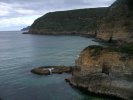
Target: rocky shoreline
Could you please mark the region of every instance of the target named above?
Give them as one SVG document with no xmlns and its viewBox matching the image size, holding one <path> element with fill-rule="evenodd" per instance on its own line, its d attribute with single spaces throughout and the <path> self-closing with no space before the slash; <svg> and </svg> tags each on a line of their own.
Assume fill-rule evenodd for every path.
<svg viewBox="0 0 133 100">
<path fill-rule="evenodd" d="M 66 79 L 72 86 L 83 89 L 96 94 L 105 95 L 116 97 L 126 100 L 133 100 L 133 58 L 131 54 L 129 56 L 128 54 L 119 52 L 114 50 L 109 50 L 111 49 L 107 47 L 95 46 L 90 46 L 86 48 L 80 53 L 80 54 L 79 58 L 76 61 L 76 66 L 73 70 L 73 76 L 70 78 Z"/>
<path fill-rule="evenodd" d="M 37 19 L 31 26 L 28 32 L 24 32 L 23 34 L 27 34 L 46 35 L 72 35 L 85 36 L 89 37 L 92 36 L 100 40 L 107 41 L 107 42 L 118 41 L 119 43 L 123 42 L 124 43 L 133 43 L 133 29 L 132 31 L 133 23 L 133 12 L 132 14 L 133 6 L 133 1 L 131 0 L 117 0 L 109 7 L 101 8 L 85 9 L 75 10 L 69 11 L 65 11 L 55 12 L 49 13 Z M 58 14 L 60 15 L 60 14 L 64 16 L 58 16 Z M 71 16 L 76 16 L 73 18 L 71 18 Z M 49 18 L 51 19 L 53 20 L 49 20 Z M 86 17 L 84 16 L 85 14 L 86 16 Z M 82 14 L 81 12 L 82 10 Z M 67 18 L 67 22 L 66 20 Z"/>
<path fill-rule="evenodd" d="M 49 75 L 51 74 L 49 70 L 50 69 L 52 68 L 52 70 L 51 70 L 53 74 L 56 74 L 69 73 L 73 75 L 65 80 L 71 85 L 79 89 L 81 89 L 93 94 L 107 96 L 116 98 L 118 98 L 114 100 L 133 100 L 133 59 L 132 52 L 129 54 L 118 51 L 116 49 L 108 47 L 96 46 L 88 46 L 80 53 L 79 57 L 75 62 L 75 66 L 45 66 L 32 69 L 31 72 L 40 75 Z"/>
<path fill-rule="evenodd" d="M 101 96 L 102 94 L 103 98 L 105 96 L 114 98 L 118 98 L 114 100 L 132 100 L 132 82 L 117 80 L 111 80 L 111 77 L 109 77 L 104 74 L 98 74 L 96 75 L 93 76 L 93 75 L 81 77 L 73 77 L 69 79 L 66 79 L 68 83 L 76 88 L 80 89 L 87 92 L 92 93 L 96 95 Z M 131 90 L 130 88 L 131 86 Z M 120 88 L 121 87 L 123 88 Z"/>
<path fill-rule="evenodd" d="M 74 85 L 70 83 L 69 79 L 66 79 L 66 83 L 67 81 L 68 83 L 72 88 L 77 89 L 87 95 L 89 95 L 99 97 L 104 99 L 105 100 L 107 99 L 112 100 L 125 100 L 125 99 L 114 95 L 110 95 L 106 94 L 98 93 L 92 91 L 88 91 L 88 88 L 86 88 L 78 86 L 74 86 Z"/>
<path fill-rule="evenodd" d="M 82 33 L 74 32 L 48 32 L 50 33 L 44 32 L 40 33 L 36 32 L 24 32 L 21 34 L 29 34 L 38 35 L 42 35 L 55 36 L 80 36 L 90 38 L 94 38 L 96 36 L 93 34 Z"/>
<path fill-rule="evenodd" d="M 133 100 L 133 54 L 132 49 L 131 49 L 132 45 L 129 46 L 130 49 L 117 47 L 117 48 L 111 47 L 113 48 L 109 47 L 98 46 L 92 45 L 94 46 L 89 46 L 84 49 L 80 54 L 78 59 L 76 59 L 75 64 L 75 66 L 45 66 L 32 69 L 31 72 L 40 75 L 50 75 L 52 71 L 53 74 L 56 74 L 69 73 L 73 75 L 65 80 L 71 85 L 79 89 L 85 90 L 86 91 L 90 93 L 93 93 L 97 95 L 109 96 L 111 97 L 118 98 L 115 100 Z M 124 52 L 123 49 L 128 50 L 128 52 Z M 49 69 L 51 69 L 51 72 L 50 71 Z M 122 48 L 122 52 L 121 50 Z"/>
</svg>

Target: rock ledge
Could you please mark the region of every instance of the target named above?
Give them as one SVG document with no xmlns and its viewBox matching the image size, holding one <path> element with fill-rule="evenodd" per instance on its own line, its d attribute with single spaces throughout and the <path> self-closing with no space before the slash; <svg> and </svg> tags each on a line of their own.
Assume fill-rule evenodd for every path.
<svg viewBox="0 0 133 100">
<path fill-rule="evenodd" d="M 44 67 L 40 67 L 32 69 L 31 72 L 39 75 L 49 75 L 53 73 L 54 74 L 58 74 L 67 73 L 71 73 L 72 71 L 72 66 L 42 66 Z"/>
</svg>

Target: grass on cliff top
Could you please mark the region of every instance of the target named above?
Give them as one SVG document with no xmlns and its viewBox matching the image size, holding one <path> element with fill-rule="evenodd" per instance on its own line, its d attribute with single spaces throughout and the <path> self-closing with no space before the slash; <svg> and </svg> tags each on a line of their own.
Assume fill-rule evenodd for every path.
<svg viewBox="0 0 133 100">
<path fill-rule="evenodd" d="M 122 44 L 124 45 L 116 46 L 111 46 L 113 47 L 110 46 L 106 47 L 95 45 L 89 46 L 82 51 L 91 50 L 93 49 L 95 54 L 97 55 L 101 53 L 100 52 L 104 49 L 110 52 L 119 52 L 129 54 L 131 56 L 133 56 L 133 44 Z"/>
<path fill-rule="evenodd" d="M 121 45 L 119 50 L 117 50 L 123 53 L 127 53 L 133 55 L 133 44 L 123 44 L 125 45 Z"/>
<path fill-rule="evenodd" d="M 97 29 L 97 21 L 101 21 L 100 20 L 106 13 L 107 9 L 106 7 L 104 8 L 99 8 L 83 9 L 72 10 L 66 11 L 62 11 L 52 12 L 48 13 L 43 16 L 39 18 L 32 24 L 31 29 L 38 29 L 36 30 L 45 29 L 47 31 L 52 31 L 56 32 L 63 31 L 84 31 L 95 30 L 96 27 Z"/>
<path fill-rule="evenodd" d="M 92 51 L 90 53 L 91 57 L 97 56 L 100 55 L 101 52 L 105 47 L 97 45 L 93 45 L 86 47 L 83 51 L 83 52 L 86 51 Z"/>
</svg>

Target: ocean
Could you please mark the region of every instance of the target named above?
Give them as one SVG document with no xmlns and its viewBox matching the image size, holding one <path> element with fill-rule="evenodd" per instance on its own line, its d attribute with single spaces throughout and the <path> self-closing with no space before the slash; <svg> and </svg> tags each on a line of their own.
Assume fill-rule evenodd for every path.
<svg viewBox="0 0 133 100">
<path fill-rule="evenodd" d="M 42 76 L 36 75 L 30 72 L 31 69 L 37 67 L 41 66 L 54 65 L 66 65 L 64 66 L 74 65 L 75 61 L 80 53 L 86 46 L 91 45 L 99 45 L 99 43 L 95 42 L 94 42 L 92 38 L 88 38 L 77 36 L 53 36 L 35 35 L 25 34 L 25 35 L 20 31 L 5 31 L 1 32 L 0 33 L 0 98 L 3 100 L 104 100 L 103 98 L 92 96 L 84 93 L 76 89 L 71 87 L 69 84 L 64 81 L 64 79 L 70 76 L 69 74 L 63 74 L 59 75 L 57 74 L 46 76 Z"/>
</svg>

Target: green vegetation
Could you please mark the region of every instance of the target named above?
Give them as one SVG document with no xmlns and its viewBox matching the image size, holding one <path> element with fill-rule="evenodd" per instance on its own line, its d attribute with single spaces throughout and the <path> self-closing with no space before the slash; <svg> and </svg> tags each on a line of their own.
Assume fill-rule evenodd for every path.
<svg viewBox="0 0 133 100">
<path fill-rule="evenodd" d="M 104 47 L 97 45 L 92 45 L 87 47 L 82 51 L 88 51 L 88 49 L 91 53 L 91 57 L 97 56 L 100 55 L 100 54 Z"/>
<path fill-rule="evenodd" d="M 133 5 L 133 0 L 116 0 L 116 2 L 111 5 L 113 6 L 107 7 L 99 8 L 81 9 L 65 11 L 61 11 L 53 12 L 48 13 L 41 17 L 36 20 L 35 21 L 31 26 L 28 33 L 38 34 L 53 35 L 62 35 L 66 34 L 71 35 L 78 35 L 93 36 L 104 41 L 108 41 L 109 43 L 114 42 L 120 41 L 129 43 L 133 42 L 129 40 L 131 40 L 133 36 L 132 33 L 133 21 L 133 15 L 132 11 Z M 114 50 L 118 51 L 132 54 L 132 49 L 133 48 L 124 46 L 125 47 L 114 48 L 110 48 L 110 50 Z M 100 50 L 99 49 L 95 51 L 97 52 Z M 110 35 L 105 35 L 108 34 Z M 128 35 L 123 35 L 126 34 Z M 106 39 L 104 38 L 107 37 Z"/>
<path fill-rule="evenodd" d="M 129 54 L 131 57 L 133 54 L 133 44 L 123 44 L 119 46 L 110 46 L 106 47 L 95 45 L 89 46 L 84 49 L 83 52 L 85 51 L 89 51 L 87 50 L 92 51 L 92 54 L 90 55 L 95 56 L 99 55 L 102 50 L 106 50 L 110 52 L 119 52 Z"/>
<path fill-rule="evenodd" d="M 36 20 L 35 21 L 31 27 L 31 30 L 41 30 L 41 29 L 46 31 L 49 32 L 66 32 L 64 31 L 69 32 L 69 31 L 72 32 L 87 32 L 91 31 L 96 30 L 102 17 L 106 15 L 105 14 L 107 10 L 107 8 L 93 8 L 89 9 L 81 9 L 66 11 L 51 12 L 41 17 Z"/>
<path fill-rule="evenodd" d="M 82 51 L 92 50 L 96 49 L 96 51 L 100 51 L 103 50 L 104 47 L 99 45 L 92 45 L 87 47 Z"/>
<path fill-rule="evenodd" d="M 133 44 L 123 44 L 122 46 L 121 44 L 119 51 L 123 53 L 127 53 L 131 55 L 133 55 Z"/>
<path fill-rule="evenodd" d="M 118 45 L 110 47 L 111 46 L 107 47 L 107 50 L 111 52 L 112 52 L 116 51 L 114 52 L 119 52 L 129 54 L 131 57 L 133 54 L 133 44 L 126 44 L 128 43 L 124 44 L 118 46 Z"/>
</svg>

